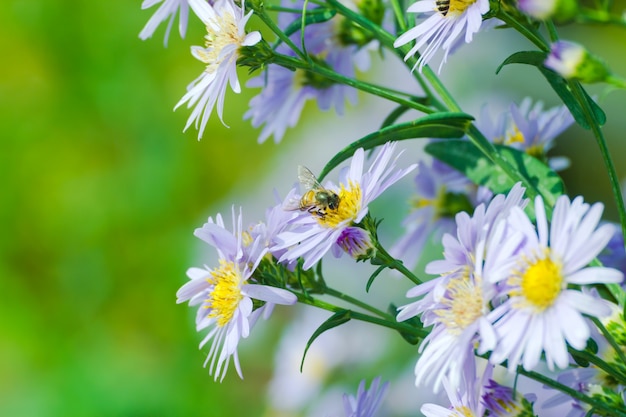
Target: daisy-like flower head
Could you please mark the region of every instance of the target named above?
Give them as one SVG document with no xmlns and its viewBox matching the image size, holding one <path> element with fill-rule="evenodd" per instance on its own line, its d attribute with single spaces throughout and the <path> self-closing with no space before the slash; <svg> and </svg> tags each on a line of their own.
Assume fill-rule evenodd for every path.
<svg viewBox="0 0 626 417">
<path fill-rule="evenodd" d="M 507 359 L 509 370 L 514 371 L 520 363 L 527 370 L 533 369 L 538 363 L 543 351 L 549 369 L 564 368 L 569 364 L 567 344 L 578 350 L 583 350 L 590 335 L 589 325 L 582 314 L 594 317 L 604 317 L 611 313 L 610 303 L 568 286 L 601 283 L 620 283 L 623 279 L 623 273 L 612 268 L 587 266 L 604 248 L 612 237 L 612 228 L 607 225 L 597 227 L 604 207 L 599 203 L 589 206 L 579 196 L 570 202 L 568 196 L 561 196 L 557 200 L 549 227 L 542 198 L 537 196 L 535 203 L 537 229 L 521 209 L 512 208 L 509 220 L 509 226 L 524 235 L 524 243 L 512 268 L 503 268 L 490 276 L 491 281 L 502 283 L 501 294 L 509 298 L 491 312 L 498 338 L 498 344 L 490 359 L 497 364 Z"/>
<path fill-rule="evenodd" d="M 480 30 L 482 22 L 482 17 L 489 9 L 489 0 L 419 0 L 408 8 L 408 12 L 423 14 L 424 13 L 432 13 L 428 18 L 415 27 L 402 34 L 394 43 L 394 47 L 398 48 L 412 41 L 416 41 L 415 45 L 405 54 L 405 61 L 413 56 L 425 45 L 427 45 L 412 70 L 419 67 L 420 71 L 422 67 L 428 63 L 439 49 L 443 49 L 444 54 L 439 70 L 447 58 L 450 50 L 454 48 L 463 33 L 465 43 L 471 42 L 474 34 Z"/>
<path fill-rule="evenodd" d="M 267 251 L 260 239 L 250 239 L 250 234 L 243 230 L 241 211 L 236 218 L 233 207 L 233 233 L 226 229 L 221 215 L 217 216 L 215 222 L 211 217 L 203 227 L 196 230 L 194 234 L 216 249 L 219 257 L 219 266 L 215 268 L 191 268 L 186 272 L 191 281 L 181 287 L 177 293 L 177 303 L 188 301 L 190 306 L 199 305 L 196 321 L 197 331 L 209 328 L 209 332 L 200 344 L 200 348 L 212 340 L 205 366 L 210 362 L 209 368 L 210 374 L 221 381 L 226 373 L 232 356 L 238 375 L 242 377 L 237 351 L 238 344 L 241 338 L 247 338 L 251 328 L 266 308 L 271 310 L 272 304 L 292 304 L 296 302 L 295 295 L 283 289 L 249 283 L 252 274 Z M 253 311 L 253 299 L 266 302 L 264 306 Z"/>
<path fill-rule="evenodd" d="M 244 115 L 244 119 L 250 119 L 254 128 L 264 125 L 257 142 L 262 143 L 272 135 L 276 143 L 281 141 L 287 129 L 296 125 L 305 103 L 309 100 L 315 100 L 320 110 L 327 111 L 333 108 L 341 116 L 344 112 L 346 101 L 354 105 L 357 100 L 357 92 L 354 88 L 333 82 L 321 76 L 299 69 L 293 70 L 276 65 L 269 65 L 262 74 L 249 80 L 246 86 L 250 88 L 262 88 L 261 92 L 250 100 L 250 108 Z M 355 45 L 345 45 L 338 41 L 336 19 L 326 22 L 305 26 L 304 41 L 308 54 L 322 65 L 326 65 L 343 76 L 355 78 L 355 67 L 365 71 L 369 61 L 367 48 L 359 48 Z M 284 29 L 294 22 L 294 14 L 282 12 L 279 16 L 279 26 Z M 277 51 L 284 55 L 296 56 L 291 49 L 281 44 Z M 287 0 L 285 6 L 291 8 L 304 6 L 300 3 Z M 298 31 L 291 36 L 294 42 L 299 45 L 301 33 Z"/>
<path fill-rule="evenodd" d="M 151 37 L 159 25 L 164 21 L 169 19 L 164 38 L 164 45 L 167 46 L 170 32 L 172 26 L 177 12 L 179 13 L 179 31 L 181 38 L 185 38 L 188 22 L 189 8 L 187 0 L 143 0 L 141 7 L 143 9 L 151 8 L 158 3 L 162 3 L 157 10 L 148 21 L 142 30 L 139 35 L 140 39 L 145 40 Z"/>
<path fill-rule="evenodd" d="M 540 160 L 545 161 L 555 170 L 566 169 L 570 162 L 565 158 L 548 158 L 547 153 L 554 145 L 554 139 L 574 123 L 574 119 L 566 106 L 559 106 L 547 110 L 543 110 L 543 103 L 539 101 L 533 104 L 531 98 L 526 98 L 518 105 L 512 103 L 508 111 L 500 114 L 497 121 L 492 121 L 484 107 L 478 128 L 492 126 L 483 130 L 494 143 L 503 144 L 522 151 Z"/>
<path fill-rule="evenodd" d="M 423 405 L 420 410 L 426 417 L 483 417 L 485 414 L 485 408 L 481 400 L 481 396 L 484 390 L 485 383 L 491 376 L 493 368 L 488 365 L 481 377 L 477 377 L 476 368 L 474 361 L 468 364 L 462 369 L 461 382 L 458 386 L 451 385 L 447 379 L 444 379 L 443 384 L 450 403 L 449 407 L 445 407 L 437 404 L 429 403 Z"/>
<path fill-rule="evenodd" d="M 380 384 L 382 378 L 378 377 L 372 381 L 369 389 L 365 389 L 365 380 L 362 380 L 359 385 L 356 397 L 345 393 L 343 397 L 344 407 L 346 417 L 373 417 L 381 402 L 389 383 L 387 382 Z"/>
<path fill-rule="evenodd" d="M 444 236 L 445 260 L 431 262 L 427 267 L 428 272 L 438 271 L 441 276 L 411 289 L 407 293 L 407 298 L 425 295 L 422 299 L 399 308 L 398 321 L 402 321 L 421 314 L 421 319 L 425 327 L 433 325 L 433 329 L 420 346 L 420 356 L 415 367 L 416 385 L 431 384 L 437 392 L 444 378 L 453 389 L 459 386 L 462 370 L 474 362 L 473 352 L 477 345 L 479 354 L 494 349 L 496 342 L 496 334 L 488 315 L 492 298 L 496 293 L 495 286 L 486 277 L 500 270 L 516 252 L 521 242 L 520 234 L 511 234 L 506 226 L 506 212 L 522 204 L 523 189 L 518 183 L 506 198 L 502 195 L 496 196 L 488 207 L 479 204 L 471 218 L 465 212 L 457 215 L 457 237 Z M 497 256 L 491 256 L 492 247 L 498 247 Z"/>
<path fill-rule="evenodd" d="M 536 399 L 536 395 L 532 394 L 528 394 L 523 396 L 518 393 L 510 387 L 503 386 L 490 379 L 487 384 L 483 387 L 484 393 L 482 396 L 482 401 L 487 415 L 497 417 L 533 417 L 536 415 L 533 409 L 533 403 Z"/>
<path fill-rule="evenodd" d="M 252 14 L 252 11 L 245 15 L 243 9 L 238 6 L 231 0 L 224 0 L 219 2 L 213 7 L 203 0 L 188 0 L 191 7 L 206 26 L 205 47 L 192 46 L 192 55 L 206 65 L 205 71 L 188 86 L 188 91 L 176 105 L 175 109 L 187 102 L 187 108 L 194 107 L 184 129 L 185 131 L 195 120 L 195 126 L 198 130 L 198 139 L 201 138 L 213 108 L 217 103 L 217 113 L 223 124 L 223 110 L 225 94 L 228 84 L 235 93 L 239 93 L 241 89 L 236 70 L 241 47 L 254 45 L 261 40 L 261 34 L 257 31 L 246 34 L 245 26 Z"/>
<path fill-rule="evenodd" d="M 399 154 L 392 160 L 395 148 L 395 143 L 386 143 L 378 153 L 368 170 L 364 172 L 365 151 L 361 148 L 356 151 L 352 159 L 350 167 L 342 172 L 340 184 L 336 186 L 330 183 L 325 185 L 326 189 L 338 195 L 338 204 L 334 208 L 326 207 L 323 214 L 315 210 L 304 210 L 292 222 L 292 229 L 281 233 L 278 237 L 280 243 L 271 249 L 272 251 L 287 249 L 279 261 L 292 261 L 302 257 L 304 261 L 303 268 L 308 269 L 320 260 L 333 246 L 338 245 L 351 235 L 348 228 L 355 228 L 358 223 L 362 221 L 368 212 L 368 205 L 385 190 L 415 168 L 416 164 L 401 170 L 395 170 L 396 161 Z M 293 200 L 285 202 L 285 206 L 292 206 Z M 311 190 L 304 192 L 308 194 Z"/>
</svg>

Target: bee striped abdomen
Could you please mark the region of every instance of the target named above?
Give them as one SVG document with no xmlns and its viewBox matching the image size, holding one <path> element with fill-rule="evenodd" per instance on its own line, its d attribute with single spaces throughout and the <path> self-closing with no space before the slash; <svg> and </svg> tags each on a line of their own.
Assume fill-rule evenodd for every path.
<svg viewBox="0 0 626 417">
<path fill-rule="evenodd" d="M 445 17 L 447 14 L 449 10 L 450 6 L 450 0 L 436 0 L 436 5 L 437 11 L 443 15 Z"/>
</svg>

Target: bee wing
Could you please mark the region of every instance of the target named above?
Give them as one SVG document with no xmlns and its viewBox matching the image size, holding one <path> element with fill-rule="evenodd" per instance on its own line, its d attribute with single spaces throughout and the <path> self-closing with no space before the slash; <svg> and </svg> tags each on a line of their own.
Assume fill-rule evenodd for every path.
<svg viewBox="0 0 626 417">
<path fill-rule="evenodd" d="M 323 188 L 317 180 L 316 176 L 307 168 L 299 164 L 298 169 L 298 179 L 300 183 L 305 189 L 305 191 L 313 189 L 319 189 Z"/>
</svg>

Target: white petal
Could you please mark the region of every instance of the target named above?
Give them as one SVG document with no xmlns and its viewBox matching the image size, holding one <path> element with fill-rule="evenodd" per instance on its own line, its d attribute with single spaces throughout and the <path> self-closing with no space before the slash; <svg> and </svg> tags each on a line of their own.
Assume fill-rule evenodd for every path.
<svg viewBox="0 0 626 417">
<path fill-rule="evenodd" d="M 284 289 L 263 285 L 247 284 L 242 287 L 242 292 L 249 297 L 259 300 L 282 305 L 291 305 L 297 302 L 297 298 L 296 295 Z"/>
</svg>

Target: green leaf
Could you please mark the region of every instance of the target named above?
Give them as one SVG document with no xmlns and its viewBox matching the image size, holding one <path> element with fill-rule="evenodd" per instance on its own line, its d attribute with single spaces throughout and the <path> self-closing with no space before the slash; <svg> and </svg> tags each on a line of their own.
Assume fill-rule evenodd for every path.
<svg viewBox="0 0 626 417">
<path fill-rule="evenodd" d="M 302 372 L 304 361 L 307 353 L 314 340 L 326 331 L 339 326 L 347 322 L 351 319 L 350 314 L 350 310 L 340 310 L 319 326 L 317 330 L 313 334 L 308 341 L 304 350 L 300 368 L 300 372 Z"/>
<path fill-rule="evenodd" d="M 513 187 L 514 181 L 500 168 L 483 155 L 471 142 L 462 140 L 447 140 L 428 144 L 425 148 L 426 152 L 462 172 L 473 182 L 487 187 L 496 194 L 506 193 Z M 562 180 L 553 170 L 537 159 L 521 151 L 502 145 L 496 145 L 499 155 L 518 171 L 530 184 L 534 185 L 544 198 L 546 205 L 553 206 L 558 196 L 564 193 L 564 188 Z M 532 209 L 532 200 L 529 205 Z"/>
<path fill-rule="evenodd" d="M 368 280 L 368 281 L 366 285 L 366 292 L 369 292 L 369 290 L 375 279 L 383 270 L 387 268 L 387 266 L 386 265 L 382 265 L 377 268 Z"/>
<path fill-rule="evenodd" d="M 537 67 L 569 110 L 572 115 L 578 124 L 587 129 L 591 128 L 585 116 L 585 112 L 571 91 L 565 79 L 555 72 L 545 67 L 543 64 L 547 56 L 547 52 L 533 51 L 521 51 L 511 55 L 497 68 L 496 73 L 499 73 L 504 66 L 515 63 L 531 65 Z M 606 116 L 602 109 L 597 105 L 589 95 L 585 92 L 585 97 L 591 110 L 597 124 L 602 125 L 606 122 Z"/>
<path fill-rule="evenodd" d="M 385 127 L 354 142 L 342 150 L 333 157 L 324 168 L 319 177 L 320 182 L 328 173 L 342 162 L 352 157 L 355 151 L 360 148 L 366 150 L 374 148 L 388 142 L 408 139 L 427 138 L 460 138 L 465 134 L 471 123 L 473 117 L 467 114 L 463 113 L 442 112 L 428 115 L 410 122 Z"/>
<path fill-rule="evenodd" d="M 325 22 L 329 20 L 335 16 L 337 12 L 333 9 L 317 8 L 318 9 L 308 10 L 305 11 L 304 24 L 306 26 L 313 24 Z M 286 36 L 290 36 L 298 31 L 302 28 L 302 20 L 298 20 L 293 22 L 286 28 L 284 32 Z"/>
<path fill-rule="evenodd" d="M 399 331 L 400 335 L 410 344 L 415 345 L 420 342 L 420 338 L 413 333 Z M 421 320 L 416 316 L 404 321 L 404 323 L 411 325 L 416 328 L 421 329 L 423 328 Z M 398 313 L 398 309 L 395 304 L 391 303 L 388 308 L 388 312 L 395 317 Z"/>
</svg>

